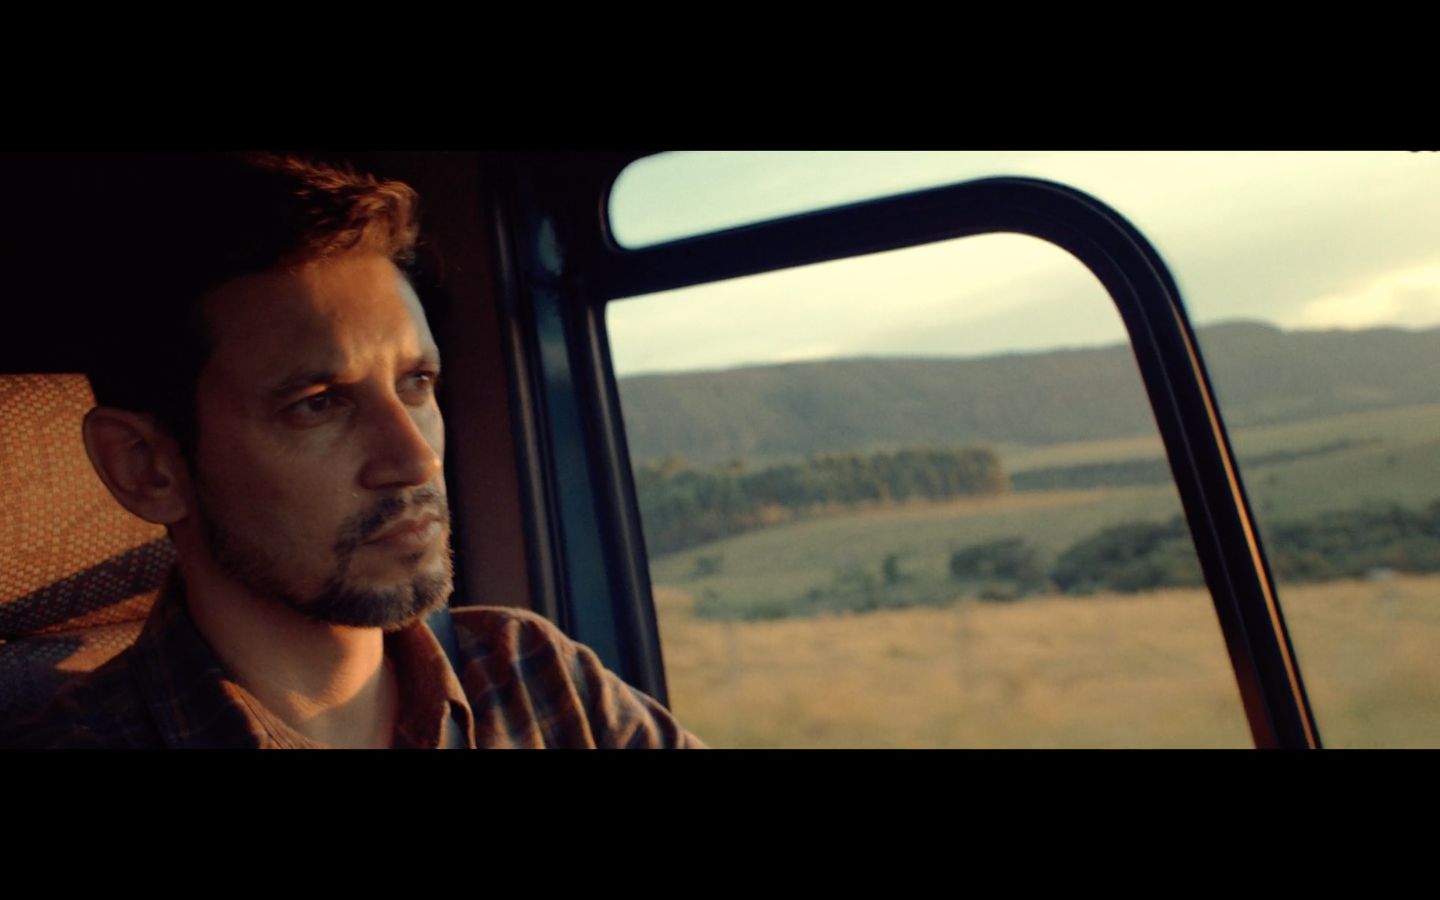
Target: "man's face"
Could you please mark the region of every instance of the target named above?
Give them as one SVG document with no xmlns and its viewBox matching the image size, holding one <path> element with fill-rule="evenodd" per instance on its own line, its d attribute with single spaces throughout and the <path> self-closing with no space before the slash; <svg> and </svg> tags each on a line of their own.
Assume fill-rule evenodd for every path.
<svg viewBox="0 0 1440 900">
<path fill-rule="evenodd" d="M 358 627 L 398 628 L 446 602 L 453 586 L 443 468 L 443 424 L 434 393 L 439 355 L 414 290 L 390 261 L 379 255 L 355 255 L 305 266 L 297 271 L 246 276 L 216 288 L 205 300 L 205 314 L 214 349 L 196 387 L 198 440 L 193 463 L 197 522 L 219 570 L 255 595 L 286 604 L 317 620 Z"/>
</svg>

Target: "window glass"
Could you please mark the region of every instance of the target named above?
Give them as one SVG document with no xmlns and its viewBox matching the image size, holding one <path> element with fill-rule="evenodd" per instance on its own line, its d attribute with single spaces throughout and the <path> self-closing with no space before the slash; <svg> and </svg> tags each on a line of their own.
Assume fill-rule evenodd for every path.
<svg viewBox="0 0 1440 900">
<path fill-rule="evenodd" d="M 611 303 L 607 321 L 644 525 L 672 705 L 688 726 L 717 747 L 1014 747 L 1249 746 L 1250 738 L 1234 679 L 1128 341 L 1111 300 L 1084 267 L 1056 247 L 1018 235 L 993 235 L 786 270 Z M 1060 326 L 1063 339 L 1036 348 L 1035 322 Z"/>
<path fill-rule="evenodd" d="M 1440 620 L 1431 607 L 1440 582 L 1440 384 L 1433 374 L 1440 343 L 1440 259 L 1432 222 L 1440 201 L 1440 155 L 1402 152 L 925 153 L 667 153 L 635 163 L 617 182 L 609 211 L 614 235 L 625 246 L 640 246 L 857 200 L 981 177 L 1019 175 L 1051 179 L 1083 189 L 1125 214 L 1156 246 L 1180 284 L 1278 583 L 1279 597 L 1326 746 L 1440 746 Z M 797 302 L 814 304 L 805 321 L 847 317 L 815 296 L 772 301 L 759 327 L 718 311 L 709 329 L 685 333 L 680 323 L 699 320 L 675 305 L 654 333 L 683 335 L 697 348 L 717 328 L 749 330 L 755 349 L 743 361 L 777 361 L 764 348 L 785 343 L 793 355 L 925 353 L 974 355 L 1028 352 L 1101 340 L 1094 317 L 1037 301 L 1024 263 L 1007 276 L 974 259 L 956 283 L 1008 286 L 992 317 L 930 313 L 916 305 L 921 327 L 897 329 L 888 318 L 877 319 L 867 342 L 825 341 L 818 327 L 783 335 L 769 323 Z M 648 351 L 641 326 L 613 316 L 617 347 L 633 347 L 637 368 L 684 368 L 662 358 L 684 350 Z M 1077 451 L 1073 460 L 1101 466 L 1144 455 L 1132 445 L 1099 441 L 1104 452 Z M 879 308 L 908 302 L 909 287 L 880 293 Z M 1031 450 L 1011 447 L 1006 465 L 1020 467 Z M 914 350 L 882 337 L 907 333 Z M 698 365 L 735 365 L 717 354 Z"/>
<path fill-rule="evenodd" d="M 1323 155 L 1288 175 L 1289 206 L 1275 204 L 1230 238 L 1222 256 L 1192 259 L 1188 303 L 1196 317 L 1214 316 L 1223 288 L 1244 299 L 1244 319 L 1201 332 L 1199 338 L 1257 519 L 1323 742 L 1330 747 L 1440 746 L 1440 620 L 1434 602 L 1440 583 L 1440 386 L 1435 375 L 1440 354 L 1440 256 L 1430 215 L 1440 202 L 1440 160 L 1434 154 L 1368 154 L 1361 165 Z M 1231 284 L 1217 270 L 1227 257 L 1249 275 L 1249 285 Z"/>
</svg>

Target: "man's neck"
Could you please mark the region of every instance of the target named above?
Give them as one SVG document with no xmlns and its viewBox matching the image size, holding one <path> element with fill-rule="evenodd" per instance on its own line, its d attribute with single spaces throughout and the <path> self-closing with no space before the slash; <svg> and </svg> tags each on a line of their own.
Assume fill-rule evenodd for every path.
<svg viewBox="0 0 1440 900">
<path fill-rule="evenodd" d="M 319 623 L 280 603 L 257 597 L 227 577 L 181 562 L 190 617 L 231 676 L 272 713 L 304 737 L 331 746 L 357 748 L 390 747 L 399 702 L 397 681 L 392 667 L 384 657 L 383 631 Z"/>
</svg>

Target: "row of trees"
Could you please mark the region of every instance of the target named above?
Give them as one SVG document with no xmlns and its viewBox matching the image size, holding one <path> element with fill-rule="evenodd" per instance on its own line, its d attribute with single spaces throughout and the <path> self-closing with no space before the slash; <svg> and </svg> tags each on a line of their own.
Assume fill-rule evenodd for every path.
<svg viewBox="0 0 1440 900">
<path fill-rule="evenodd" d="M 991 601 L 1010 601 L 1037 594 L 1060 593 L 1079 596 L 1103 591 L 1127 593 L 1166 588 L 1201 586 L 1204 581 L 1186 524 L 1178 516 L 1166 522 L 1131 522 L 1104 529 L 1073 544 L 1047 565 L 1040 550 L 1022 538 L 1007 538 L 964 547 L 951 553 L 946 574 L 909 571 L 899 553 L 887 553 L 871 566 L 851 563 L 836 569 L 829 581 L 788 600 L 727 602 L 707 590 L 696 604 L 697 615 L 721 618 L 773 618 L 947 604 L 966 596 Z M 1276 525 L 1264 535 L 1268 558 L 1277 577 L 1285 581 L 1324 581 L 1367 576 L 1379 570 L 1414 573 L 1440 572 L 1440 501 L 1419 510 L 1390 506 L 1330 512 L 1305 520 Z M 719 572 L 720 557 L 704 557 L 711 563 L 703 568 L 697 560 L 696 578 Z"/>
<path fill-rule="evenodd" d="M 951 450 L 909 449 L 893 453 L 825 455 L 748 472 L 742 462 L 704 470 L 690 467 L 683 459 L 673 456 L 659 463 L 640 463 L 635 470 L 636 487 L 649 551 L 657 556 L 821 509 L 849 508 L 868 504 L 924 498 L 934 500 L 1007 491 L 1011 485 L 996 453 L 985 446 Z"/>
<path fill-rule="evenodd" d="M 952 450 L 908 449 L 894 453 L 818 455 L 801 462 L 776 465 L 751 471 L 740 461 L 717 467 L 696 468 L 675 454 L 659 462 L 642 462 L 635 467 L 636 486 L 650 553 L 657 556 L 821 510 L 847 509 L 869 504 L 917 499 L 942 500 L 964 495 L 1167 483 L 1171 477 L 1165 459 L 1144 459 L 1040 468 L 1008 475 L 993 450 L 979 446 Z M 1142 557 L 1133 560 L 1138 570 L 1113 580 L 1121 584 L 1149 584 L 1157 579 L 1191 578 L 1182 552 L 1158 559 L 1146 542 L 1161 541 L 1168 546 L 1185 534 L 1171 523 L 1162 527 L 1141 524 L 1106 540 L 1117 547 L 1129 546 Z M 1318 447 L 1246 457 L 1247 464 L 1258 465 L 1344 450 L 1366 441 L 1345 440 Z M 1086 562 L 1080 561 L 1074 571 L 1062 568 L 1055 583 L 1065 590 L 1073 583 L 1087 589 Z"/>
<path fill-rule="evenodd" d="M 1171 483 L 1172 473 L 1166 458 L 1139 458 L 1139 459 L 1036 468 L 1013 473 L 1011 479 L 1014 491 L 1034 491 L 1128 486 Z M 1249 453 L 1241 455 L 1241 462 L 1247 470 L 1262 466 L 1286 464 L 1302 459 L 1326 455 L 1376 443 L 1378 439 L 1361 439 L 1347 438 L 1322 445 L 1297 449 L 1289 449 L 1260 454 Z"/>
<path fill-rule="evenodd" d="M 1038 551 L 1016 538 L 956 550 L 950 561 L 952 578 L 978 585 L 996 595 L 1018 596 L 1052 590 L 1068 594 L 1086 594 L 1101 591 L 1134 592 L 1169 587 L 1186 587 L 1204 584 L 1188 528 L 1181 517 L 1164 522 L 1130 522 L 1108 528 L 1081 540 L 1060 554 L 1047 570 L 1041 565 Z M 1308 582 L 1364 577 L 1379 570 L 1414 573 L 1440 572 L 1440 501 L 1418 510 L 1391 505 L 1323 513 L 1306 520 L 1276 524 L 1262 533 L 1271 569 L 1281 581 Z"/>
</svg>

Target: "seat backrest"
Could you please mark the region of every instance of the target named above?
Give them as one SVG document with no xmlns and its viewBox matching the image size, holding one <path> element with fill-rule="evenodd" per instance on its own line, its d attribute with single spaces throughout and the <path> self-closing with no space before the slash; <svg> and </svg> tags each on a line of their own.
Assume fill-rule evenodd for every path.
<svg viewBox="0 0 1440 900">
<path fill-rule="evenodd" d="M 76 374 L 0 374 L 0 589 L 0 723 L 38 712 L 66 683 L 106 662 L 134 641 L 173 561 L 175 553 L 162 527 L 141 521 L 118 505 L 91 468 L 81 437 L 81 419 L 95 403 L 86 378 Z"/>
</svg>

